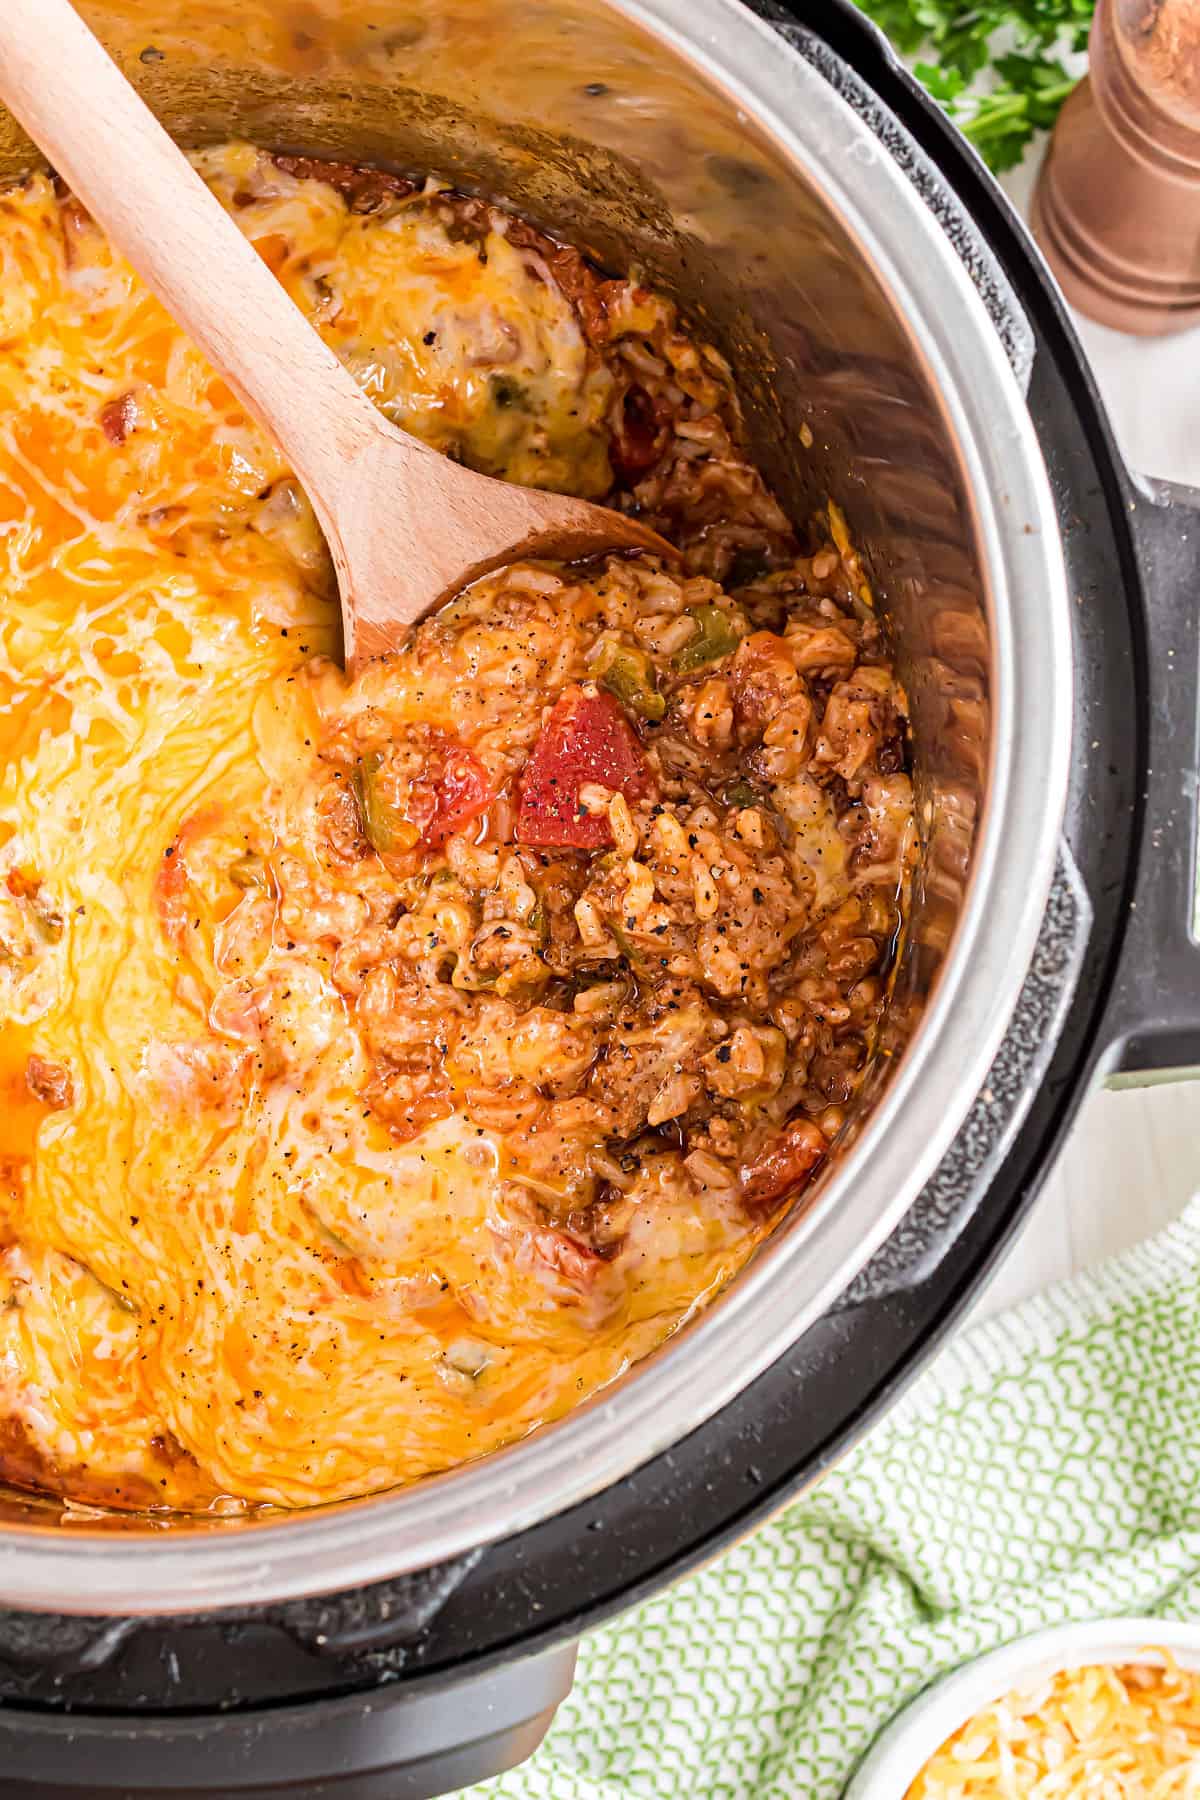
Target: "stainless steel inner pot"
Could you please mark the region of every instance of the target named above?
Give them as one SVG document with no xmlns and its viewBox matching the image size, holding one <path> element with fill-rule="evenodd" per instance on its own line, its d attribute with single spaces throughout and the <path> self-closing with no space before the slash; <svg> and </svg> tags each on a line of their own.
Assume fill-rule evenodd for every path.
<svg viewBox="0 0 1200 1800">
<path fill-rule="evenodd" d="M 845 511 L 891 625 L 911 703 L 923 861 L 883 1050 L 840 1158 L 717 1302 L 615 1385 L 565 1420 L 494 1456 L 389 1495 L 259 1522 L 103 1517 L 14 1493 L 0 1500 L 0 1594 L 9 1605 L 73 1612 L 167 1612 L 272 1600 L 379 1580 L 525 1528 L 612 1483 L 707 1419 L 780 1355 L 844 1286 L 900 1218 L 945 1151 L 984 1079 L 1026 973 L 1049 886 L 1066 789 L 1071 723 L 1069 616 L 1058 528 L 1037 441 L 1003 347 L 959 258 L 899 165 L 814 68 L 736 0 L 205 0 L 89 0 L 81 8 L 180 140 L 192 144 L 240 133 L 272 147 L 428 170 L 507 201 L 620 270 L 634 264 L 674 294 L 734 361 L 763 467 L 798 518 L 829 494 Z M 0 114 L 0 174 L 18 174 L 37 160 L 12 123 Z"/>
</svg>

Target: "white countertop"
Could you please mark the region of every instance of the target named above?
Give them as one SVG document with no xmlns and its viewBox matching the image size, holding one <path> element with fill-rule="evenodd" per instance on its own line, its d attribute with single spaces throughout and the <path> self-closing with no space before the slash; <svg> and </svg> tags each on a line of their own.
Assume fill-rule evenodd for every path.
<svg viewBox="0 0 1200 1800">
<path fill-rule="evenodd" d="M 974 1307 L 972 1318 L 989 1313 L 1147 1236 L 1175 1217 L 1200 1182 L 1200 1083 L 1115 1091 L 1098 1090 L 1087 1097 L 1061 1156 L 1002 1267 Z M 1093 364 L 1127 462 L 1144 473 L 1200 485 L 1200 329 L 1160 340 L 1135 340 L 1077 318 L 1083 345 Z M 1024 210 L 1037 158 L 1004 180 L 1011 197 Z"/>
</svg>

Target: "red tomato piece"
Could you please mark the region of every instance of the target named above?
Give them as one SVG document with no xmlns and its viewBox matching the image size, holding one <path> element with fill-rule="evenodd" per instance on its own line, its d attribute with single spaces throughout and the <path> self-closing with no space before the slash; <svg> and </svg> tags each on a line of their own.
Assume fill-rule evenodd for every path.
<svg viewBox="0 0 1200 1800">
<path fill-rule="evenodd" d="M 188 884 L 188 874 L 181 848 L 177 843 L 167 848 L 154 882 L 154 898 L 165 934 L 173 943 L 181 942 L 186 925 L 186 904 Z"/>
<path fill-rule="evenodd" d="M 486 769 L 470 750 L 459 744 L 447 742 L 440 760 L 432 758 L 430 767 L 413 784 L 407 808 L 408 820 L 420 830 L 423 841 L 430 846 L 439 846 L 471 819 L 483 813 L 494 795 Z"/>
<path fill-rule="evenodd" d="M 604 1266 L 604 1261 L 594 1252 L 556 1228 L 551 1227 L 532 1233 L 532 1246 L 536 1258 L 565 1281 L 578 1288 L 587 1290 Z"/>
<path fill-rule="evenodd" d="M 182 946 L 193 909 L 193 902 L 190 889 L 191 875 L 187 861 L 187 850 L 206 833 L 218 826 L 223 817 L 223 809 L 214 805 L 202 808 L 182 824 L 173 843 L 166 847 L 153 881 L 153 898 L 164 933 L 172 943 Z"/>
<path fill-rule="evenodd" d="M 823 1133 L 810 1119 L 793 1119 L 777 1136 L 765 1145 L 753 1162 L 739 1170 L 742 1203 L 752 1209 L 767 1209 L 786 1197 L 792 1198 L 806 1186 L 829 1148 Z"/>
<path fill-rule="evenodd" d="M 631 485 L 640 479 L 659 459 L 665 446 L 667 435 L 660 424 L 653 400 L 644 388 L 634 385 L 625 393 L 610 445 L 610 461 L 617 479 Z"/>
<path fill-rule="evenodd" d="M 639 739 L 615 698 L 605 691 L 570 686 L 558 698 L 536 742 L 524 772 L 516 832 L 518 841 L 534 847 L 597 849 L 613 843 L 608 818 L 587 813 L 580 803 L 580 789 L 587 784 L 597 784 L 635 801 L 653 792 L 653 778 Z"/>
</svg>

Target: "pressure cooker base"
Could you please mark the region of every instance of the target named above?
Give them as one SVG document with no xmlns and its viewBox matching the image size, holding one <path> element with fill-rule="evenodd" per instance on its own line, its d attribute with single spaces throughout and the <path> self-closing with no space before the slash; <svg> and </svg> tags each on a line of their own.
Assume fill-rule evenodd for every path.
<svg viewBox="0 0 1200 1800">
<path fill-rule="evenodd" d="M 500 1773 L 529 1756 L 541 1741 L 572 1682 L 576 1647 L 570 1643 L 460 1680 L 423 1685 L 417 1692 L 395 1683 L 295 1706 L 217 1713 L 52 1716 L 6 1705 L 0 1712 L 0 1768 L 21 1771 L 18 1777 L 0 1778 L 0 1795 L 28 1800 L 146 1800 L 187 1795 L 192 1800 L 226 1800 L 285 1792 L 294 1800 L 423 1800 Z"/>
</svg>

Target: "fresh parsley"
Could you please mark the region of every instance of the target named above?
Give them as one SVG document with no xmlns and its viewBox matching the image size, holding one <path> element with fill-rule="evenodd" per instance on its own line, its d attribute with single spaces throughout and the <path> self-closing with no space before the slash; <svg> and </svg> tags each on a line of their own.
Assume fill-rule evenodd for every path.
<svg viewBox="0 0 1200 1800">
<path fill-rule="evenodd" d="M 1094 0 L 924 0 L 858 0 L 869 16 L 886 32 L 903 55 L 922 58 L 913 64 L 914 72 L 974 144 L 993 171 L 1000 173 L 1018 164 L 1034 133 L 1049 129 L 1076 81 L 1061 59 L 1085 49 Z"/>
</svg>

